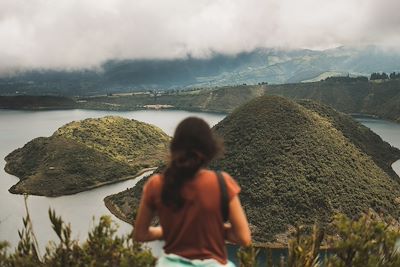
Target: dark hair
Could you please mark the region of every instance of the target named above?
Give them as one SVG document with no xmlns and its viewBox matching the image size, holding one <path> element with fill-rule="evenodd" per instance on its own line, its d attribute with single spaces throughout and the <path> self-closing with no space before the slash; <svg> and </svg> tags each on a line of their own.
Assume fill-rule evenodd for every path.
<svg viewBox="0 0 400 267">
<path fill-rule="evenodd" d="M 181 194 L 181 190 L 185 182 L 192 179 L 201 167 L 205 166 L 216 156 L 222 151 L 222 143 L 215 137 L 208 124 L 202 119 L 195 117 L 189 117 L 180 122 L 175 131 L 174 136 L 170 144 L 170 160 L 169 164 L 164 172 L 164 178 L 161 196 L 163 204 L 178 211 L 183 206 L 184 200 Z"/>
</svg>

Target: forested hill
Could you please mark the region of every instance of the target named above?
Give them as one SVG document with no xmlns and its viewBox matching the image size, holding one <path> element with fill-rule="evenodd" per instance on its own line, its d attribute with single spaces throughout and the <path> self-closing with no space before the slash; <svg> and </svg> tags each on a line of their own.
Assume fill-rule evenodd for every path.
<svg viewBox="0 0 400 267">
<path fill-rule="evenodd" d="M 254 240 L 261 242 L 285 242 L 286 231 L 296 224 L 312 224 L 316 221 L 327 222 L 335 212 L 343 212 L 350 216 L 356 216 L 370 208 L 397 219 L 400 214 L 397 202 L 400 196 L 400 184 L 399 177 L 389 169 L 390 164 L 395 160 L 400 158 L 400 151 L 392 147 L 367 128 L 330 108 L 316 103 L 305 101 L 300 104 L 275 96 L 264 96 L 255 99 L 237 109 L 214 127 L 215 131 L 224 139 L 226 150 L 225 157 L 213 163 L 212 168 L 225 170 L 233 175 L 242 187 L 241 198 L 252 226 Z M 133 221 L 145 178 L 133 188 L 106 198 L 107 205 L 115 214 L 129 222 Z"/>
<path fill-rule="evenodd" d="M 399 159 L 399 149 L 393 147 L 388 143 L 383 141 L 379 135 L 375 134 L 372 130 L 356 121 L 351 117 L 342 113 L 339 113 L 333 109 L 325 105 L 309 100 L 300 100 L 296 102 L 309 110 L 316 112 L 320 116 L 326 119 L 359 149 L 371 157 L 377 165 L 388 173 L 392 178 L 397 179 L 397 175 L 394 171 L 391 165 Z"/>
<path fill-rule="evenodd" d="M 131 178 L 146 168 L 157 166 L 165 160 L 169 141 L 169 137 L 157 127 L 141 122 L 114 116 L 109 116 L 98 119 L 86 119 L 82 121 L 75 121 L 65 125 L 57 130 L 52 136 L 35 138 L 21 148 L 15 150 L 5 158 L 6 162 L 5 170 L 9 173 L 19 177 L 20 181 L 9 190 L 13 193 L 23 193 L 48 196 L 55 196 L 71 194 L 125 179 Z"/>
<path fill-rule="evenodd" d="M 240 107 L 215 126 L 215 131 L 225 139 L 226 156 L 211 167 L 228 171 L 237 179 L 242 188 L 241 197 L 257 240 L 262 241 L 270 241 L 275 239 L 277 234 L 287 231 L 288 227 L 303 223 L 312 224 L 316 220 L 327 223 L 335 212 L 342 212 L 352 217 L 371 208 L 380 213 L 398 218 L 399 212 L 396 200 L 400 195 L 399 177 L 392 173 L 392 178 L 373 161 L 381 161 L 376 154 L 368 152 L 378 150 L 391 156 L 389 160 L 380 164 L 387 166 L 400 156 L 400 152 L 386 144 L 378 137 L 371 144 L 366 143 L 374 134 L 358 123 L 349 123 L 340 118 L 341 115 L 326 107 L 321 108 L 314 104 L 301 105 L 279 97 L 264 96 L 256 99 Z"/>
<path fill-rule="evenodd" d="M 328 105 L 344 113 L 360 113 L 373 115 L 400 122 L 400 80 L 375 81 L 371 81 L 348 78 L 342 79 L 328 79 L 320 82 L 304 83 L 287 84 L 267 86 L 265 93 L 268 94 L 284 96 L 293 99 L 311 99 Z"/>
</svg>

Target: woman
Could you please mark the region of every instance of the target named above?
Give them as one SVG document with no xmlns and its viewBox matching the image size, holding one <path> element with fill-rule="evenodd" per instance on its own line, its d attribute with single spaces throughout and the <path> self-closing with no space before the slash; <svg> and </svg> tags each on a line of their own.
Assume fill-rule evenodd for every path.
<svg viewBox="0 0 400 267">
<path fill-rule="evenodd" d="M 165 255 L 159 258 L 157 266 L 177 265 L 210 266 L 232 266 L 233 264 L 227 260 L 227 254 L 225 246 L 225 240 L 244 246 L 250 245 L 251 239 L 248 223 L 238 196 L 240 188 L 228 173 L 222 173 L 227 189 L 229 205 L 229 224 L 224 224 L 221 209 L 221 191 L 216 173 L 205 168 L 208 163 L 221 152 L 222 148 L 217 141 L 208 125 L 204 120 L 193 117 L 189 117 L 181 122 L 176 129 L 170 145 L 170 162 L 164 173 L 154 175 L 148 180 L 143 189 L 143 193 L 135 225 L 134 234 L 136 240 L 143 242 L 157 240 L 165 240 L 164 251 Z M 159 217 L 161 226 L 155 227 L 150 226 L 152 220 L 156 213 Z"/>
</svg>

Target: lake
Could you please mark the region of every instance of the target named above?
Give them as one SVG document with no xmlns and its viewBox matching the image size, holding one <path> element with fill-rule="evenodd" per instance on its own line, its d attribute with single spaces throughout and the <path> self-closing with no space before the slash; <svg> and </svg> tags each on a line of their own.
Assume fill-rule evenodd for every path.
<svg viewBox="0 0 400 267">
<path fill-rule="evenodd" d="M 4 157 L 16 148 L 21 147 L 33 138 L 41 136 L 49 136 L 58 128 L 70 121 L 109 115 L 117 115 L 128 118 L 143 121 L 158 126 L 168 134 L 172 136 L 175 126 L 184 118 L 190 116 L 197 116 L 206 120 L 210 125 L 214 125 L 224 118 L 225 114 L 216 114 L 196 112 L 162 110 L 158 111 L 152 110 L 123 112 L 78 110 L 42 111 L 20 111 L 0 110 L 0 218 L 0 240 L 8 240 L 13 247 L 18 243 L 18 237 L 17 230 L 22 228 L 22 218 L 25 214 L 23 196 L 10 194 L 8 190 L 12 185 L 18 182 L 18 178 L 4 172 Z M 74 236 L 81 240 L 85 239 L 88 231 L 93 224 L 93 216 L 98 219 L 103 214 L 112 215 L 103 204 L 103 198 L 108 195 L 116 193 L 133 186 L 138 180 L 134 179 L 116 184 L 101 187 L 93 190 L 72 195 L 54 198 L 30 196 L 28 202 L 35 232 L 43 252 L 43 248 L 49 240 L 56 240 L 56 235 L 52 232 L 47 213 L 49 208 L 53 208 L 67 222 L 71 223 Z M 357 118 L 360 122 L 369 127 L 392 145 L 400 148 L 400 124 L 377 119 L 365 118 Z M 132 230 L 131 226 L 113 217 L 120 224 L 119 234 L 128 233 Z M 156 255 L 160 250 L 160 244 L 151 244 Z M 398 161 L 392 166 L 400 174 L 400 161 Z"/>
<path fill-rule="evenodd" d="M 121 112 L 78 110 L 44 111 L 18 111 L 0 110 L 0 229 L 0 240 L 8 240 L 14 247 L 19 240 L 17 230 L 22 228 L 22 219 L 25 214 L 23 196 L 10 194 L 7 190 L 18 181 L 17 177 L 7 174 L 4 170 L 5 163 L 4 157 L 16 148 L 21 147 L 33 138 L 41 136 L 49 136 L 61 126 L 71 121 L 110 115 L 117 115 L 146 122 L 160 127 L 167 134 L 172 135 L 177 124 L 184 118 L 191 116 L 203 117 L 211 126 L 215 124 L 226 116 L 221 114 L 201 113 L 182 111 L 157 111 L 153 110 Z M 112 215 L 103 204 L 104 197 L 121 191 L 133 186 L 138 179 L 134 179 L 102 187 L 73 195 L 54 198 L 34 196 L 29 196 L 28 203 L 35 232 L 43 252 L 43 248 L 49 239 L 56 240 L 56 236 L 52 231 L 47 214 L 49 207 L 56 210 L 57 214 L 62 216 L 65 221 L 71 223 L 74 236 L 81 240 L 85 239 L 88 231 L 93 224 L 92 217 L 98 218 L 104 214 Z M 129 224 L 119 221 L 120 228 L 119 233 L 128 233 L 133 229 Z"/>
</svg>

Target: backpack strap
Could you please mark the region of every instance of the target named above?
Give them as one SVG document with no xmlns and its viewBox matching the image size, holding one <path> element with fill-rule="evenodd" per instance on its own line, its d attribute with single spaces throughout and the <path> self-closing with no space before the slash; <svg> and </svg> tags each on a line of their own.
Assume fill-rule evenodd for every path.
<svg viewBox="0 0 400 267">
<path fill-rule="evenodd" d="M 226 183 L 222 174 L 220 171 L 216 171 L 217 179 L 218 177 L 218 182 L 220 187 L 221 197 L 221 210 L 224 223 L 225 222 L 228 220 L 229 212 L 229 198 L 228 196 Z"/>
</svg>

